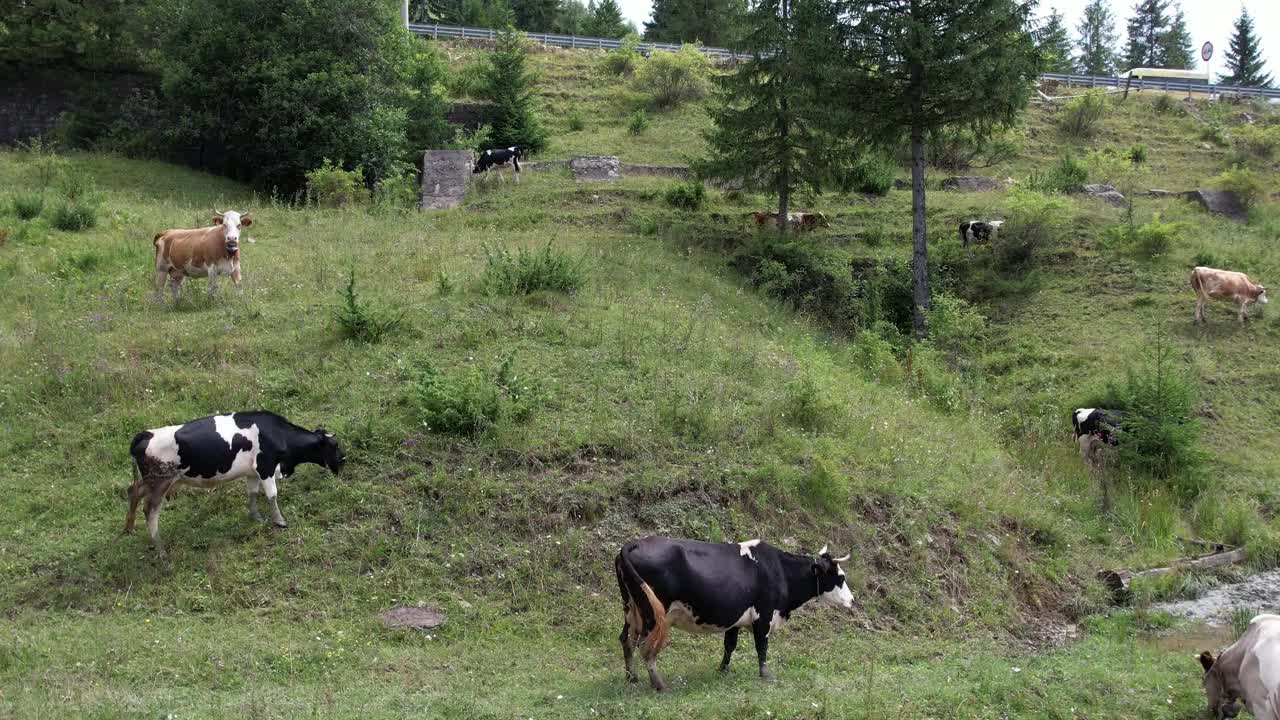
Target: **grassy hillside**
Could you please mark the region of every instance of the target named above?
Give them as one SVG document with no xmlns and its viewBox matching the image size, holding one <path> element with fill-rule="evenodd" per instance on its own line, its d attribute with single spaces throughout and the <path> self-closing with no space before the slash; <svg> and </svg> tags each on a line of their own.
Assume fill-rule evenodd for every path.
<svg viewBox="0 0 1280 720">
<path fill-rule="evenodd" d="M 0 512 L 0 601 L 10 617 L 0 649 L 0 706 L 8 716 L 495 717 L 867 717 L 893 711 L 948 718 L 1191 717 L 1202 706 L 1192 648 L 1221 638 L 1168 639 L 1165 618 L 1126 613 L 1107 618 L 1094 570 L 1177 556 L 1174 532 L 1249 543 L 1263 563 L 1272 558 L 1275 490 L 1274 312 L 1239 328 L 1219 306 L 1208 329 L 1193 330 L 1185 268 L 1202 252 L 1263 279 L 1276 276 L 1272 206 L 1248 226 L 1212 220 L 1179 200 L 1143 201 L 1138 211 L 1187 223 L 1170 252 L 1151 262 L 1099 241 L 1121 212 L 1086 200 L 1065 200 L 1072 230 L 1025 278 L 1000 278 L 1004 291 L 969 296 L 992 321 L 975 351 L 954 362 L 884 355 L 880 346 L 832 332 L 829 320 L 772 299 L 729 261 L 752 242 L 742 215 L 764 200 L 716 195 L 699 212 L 674 211 L 661 198 L 669 182 L 635 177 L 607 186 L 583 186 L 556 172 L 529 174 L 521 185 L 477 187 L 460 211 L 402 214 L 291 208 L 206 175 L 165 165 L 90 154 L 71 156 L 75 171 L 95 176 L 106 201 L 98 227 L 73 234 L 13 215 L 12 193 L 0 200 L 0 228 L 11 229 L 0 262 L 0 442 L 0 485 L 12 498 Z M 610 562 L 621 541 L 650 531 L 728 541 L 761 536 L 789 550 L 849 549 L 854 612 L 804 611 L 772 643 L 776 684 L 760 685 L 751 648 L 740 647 L 730 678 L 716 674 L 719 640 L 679 634 L 660 662 L 676 691 L 664 697 L 623 685 L 617 634 L 621 612 Z M 181 492 L 160 518 L 172 563 L 156 562 L 141 535 L 121 538 L 133 432 L 214 412 L 262 407 L 336 432 L 350 459 L 341 478 L 309 466 L 280 488 L 288 530 L 275 531 L 247 519 L 240 488 Z M 1114 510 L 1104 513 L 1066 430 L 1067 411 L 1135 360 L 1157 321 L 1202 380 L 1212 487 L 1196 504 L 1121 482 Z M 696 148 L 699 108 L 656 117 L 648 135 L 633 139 L 621 125 L 628 108 L 589 69 L 597 54 L 538 53 L 552 106 L 553 156 L 613 151 L 634 162 L 671 162 Z M 202 225 L 213 207 L 253 208 L 243 294 L 193 281 L 177 305 L 150 299 L 150 237 L 163 227 Z M 493 378 L 508 357 L 531 409 L 473 437 L 429 428 L 414 390 L 428 365 L 446 376 Z M 1149 142 L 1154 176 L 1181 190 L 1219 172 L 1224 151 L 1200 148 L 1192 119 L 1159 115 L 1136 99 L 1108 116 L 1094 144 Z M 814 199 L 835 221 L 814 239 L 854 264 L 908 253 L 908 195 Z M 485 276 L 502 251 L 548 246 L 579 267 L 586 283 L 575 293 L 497 294 Z M 1006 214 L 1010 193 L 930 193 L 935 249 L 957 280 L 982 278 L 992 249 L 960 253 L 953 224 L 974 214 Z M 404 326 L 375 345 L 343 340 L 334 314 L 351 268 L 361 297 Z M 1020 177 L 1053 161 L 1062 144 L 1043 109 L 1032 110 L 1019 157 L 986 173 Z M 383 630 L 375 614 L 400 602 L 441 608 L 449 623 L 429 635 Z M 36 186 L 29 157 L 0 153 L 0 188 Z M 588 130 L 561 135 L 557 124 L 568 107 L 590 109 Z"/>
</svg>

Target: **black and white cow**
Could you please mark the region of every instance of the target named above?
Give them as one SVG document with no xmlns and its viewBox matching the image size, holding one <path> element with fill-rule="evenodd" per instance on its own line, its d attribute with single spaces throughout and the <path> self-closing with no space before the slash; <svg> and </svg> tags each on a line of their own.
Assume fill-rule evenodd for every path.
<svg viewBox="0 0 1280 720">
<path fill-rule="evenodd" d="M 1118 411 L 1095 408 L 1079 408 L 1072 412 L 1072 424 L 1082 457 L 1089 465 L 1096 466 L 1101 457 L 1100 452 L 1104 445 L 1115 446 L 1118 442 L 1118 434 L 1122 429 L 1123 414 Z"/>
<path fill-rule="evenodd" d="M 959 228 L 960 239 L 963 247 L 967 247 L 970 243 L 985 242 L 995 239 L 1000 226 L 1005 222 L 1001 220 L 984 221 L 971 220 L 960 223 Z"/>
<path fill-rule="evenodd" d="M 473 168 L 473 174 L 487 173 L 492 169 L 497 169 L 499 178 L 505 182 L 504 178 L 499 170 L 509 164 L 514 166 L 515 182 L 519 182 L 521 168 L 519 162 L 524 153 L 524 149 L 518 145 L 506 148 L 487 149 L 480 153 Z"/>
<path fill-rule="evenodd" d="M 854 599 L 839 564 L 849 557 L 833 558 L 825 546 L 816 557 L 785 552 L 756 539 L 740 543 L 712 543 L 652 536 L 626 543 L 615 560 L 615 570 L 624 605 L 624 625 L 619 639 L 622 644 L 627 680 L 638 680 L 633 668 L 633 651 L 642 645 L 651 684 L 658 691 L 667 689 L 656 668 L 656 656 L 667 645 L 671 624 L 690 632 L 724 634 L 724 655 L 719 669 L 726 673 L 742 627 L 752 629 L 762 679 L 772 679 L 767 666 L 768 635 L 802 605 L 815 598 L 828 605 L 850 608 Z"/>
<path fill-rule="evenodd" d="M 322 465 L 336 474 L 346 460 L 332 433 L 321 428 L 311 431 L 292 424 L 277 414 L 265 410 L 210 416 L 175 425 L 140 432 L 133 438 L 130 448 L 134 469 L 134 480 L 129 490 L 129 506 L 124 531 L 132 532 L 137 507 L 143 496 L 147 498 L 145 516 L 151 542 L 162 555 L 163 548 L 158 535 L 158 517 L 166 496 L 178 485 L 212 488 L 232 479 L 246 478 L 249 514 L 256 521 L 262 520 L 257 507 L 258 493 L 265 490 L 270 506 L 273 524 L 282 528 L 287 526 L 277 504 L 277 480 L 292 475 L 298 465 L 309 463 Z"/>
</svg>

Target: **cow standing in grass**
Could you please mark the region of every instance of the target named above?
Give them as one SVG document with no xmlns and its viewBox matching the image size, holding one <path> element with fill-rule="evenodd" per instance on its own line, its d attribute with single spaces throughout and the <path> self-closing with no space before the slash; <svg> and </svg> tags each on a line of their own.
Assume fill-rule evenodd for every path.
<svg viewBox="0 0 1280 720">
<path fill-rule="evenodd" d="M 262 521 L 257 505 L 258 493 L 265 491 L 270 506 L 273 525 L 283 528 L 287 526 L 277 504 L 277 482 L 292 475 L 297 466 L 306 463 L 322 465 L 336 474 L 346 460 L 332 434 L 321 428 L 311 431 L 292 424 L 279 415 L 264 410 L 205 417 L 182 424 L 151 429 L 136 434 L 130 446 L 134 469 L 134 480 L 129 490 L 129 505 L 124 531 L 131 533 L 138 504 L 145 497 L 147 501 L 145 516 L 151 542 L 163 556 L 163 547 L 158 536 L 158 517 L 164 501 L 177 484 L 212 489 L 231 479 L 246 478 L 249 514 L 256 521 Z"/>
<path fill-rule="evenodd" d="M 624 605 L 624 623 L 619 640 L 622 645 L 627 679 L 631 682 L 638 680 L 633 668 L 634 649 L 641 647 L 652 687 L 660 692 L 667 688 L 656 668 L 656 657 L 667 643 L 671 624 L 694 633 L 723 634 L 724 652 L 720 670 L 726 673 L 741 628 L 750 628 L 755 642 L 761 678 L 772 679 L 767 666 L 768 638 L 796 609 L 815 598 L 831 606 L 850 608 L 853 598 L 839 564 L 849 557 L 833 558 L 825 547 L 815 556 L 788 553 L 756 539 L 740 543 L 712 543 L 652 536 L 626 543 L 615 560 L 615 572 Z"/>
<path fill-rule="evenodd" d="M 208 293 L 212 296 L 216 289 L 216 275 L 229 275 L 236 286 L 241 286 L 240 236 L 242 227 L 249 227 L 254 222 L 248 212 L 243 215 L 234 211 L 221 212 L 215 210 L 212 226 L 195 229 L 171 229 L 154 235 L 156 297 L 160 300 L 165 283 L 169 282 L 174 301 L 178 299 L 183 280 L 188 277 L 209 277 Z"/>
<path fill-rule="evenodd" d="M 1245 273 L 1196 266 L 1190 275 L 1190 283 L 1197 296 L 1194 318 L 1196 322 L 1205 322 L 1205 306 L 1211 299 L 1230 299 L 1238 303 L 1238 319 L 1243 323 L 1247 317 L 1247 306 L 1254 301 L 1264 305 L 1268 303 L 1265 286 L 1254 284 Z"/>
<path fill-rule="evenodd" d="M 1211 652 L 1204 651 L 1198 656 L 1205 673 L 1202 682 L 1206 696 L 1210 717 L 1216 719 L 1236 717 L 1240 709 L 1240 700 L 1256 720 L 1280 720 L 1280 616 L 1272 614 L 1261 614 L 1254 617 L 1239 639 L 1215 658 Z"/>
<path fill-rule="evenodd" d="M 501 174 L 501 169 L 509 164 L 513 166 L 515 183 L 519 184 L 521 168 L 520 163 L 525 150 L 518 145 L 506 148 L 486 149 L 480 153 L 472 170 L 473 174 L 485 173 L 486 178 L 491 170 L 495 171 L 501 181 L 505 182 L 505 177 Z"/>
</svg>

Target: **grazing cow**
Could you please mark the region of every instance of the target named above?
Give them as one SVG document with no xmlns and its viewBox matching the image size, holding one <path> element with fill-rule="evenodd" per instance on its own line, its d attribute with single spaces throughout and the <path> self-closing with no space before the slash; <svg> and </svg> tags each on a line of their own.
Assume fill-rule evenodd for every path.
<svg viewBox="0 0 1280 720">
<path fill-rule="evenodd" d="M 1000 226 L 1005 222 L 1001 220 L 984 221 L 971 220 L 960 223 L 959 228 L 960 239 L 963 247 L 967 247 L 970 243 L 985 242 L 995 239 Z"/>
<path fill-rule="evenodd" d="M 292 475 L 297 466 L 306 463 L 320 464 L 336 474 L 346 459 L 332 434 L 321 428 L 310 431 L 292 424 L 282 417 L 265 410 L 204 417 L 182 424 L 143 431 L 133 438 L 130 448 L 134 466 L 134 480 L 129 490 L 129 505 L 124 531 L 131 533 L 138 504 L 144 496 L 148 499 L 145 515 L 151 542 L 163 556 L 164 551 L 158 536 L 158 517 L 165 497 L 178 485 L 212 488 L 232 479 L 246 478 L 249 514 L 256 521 L 262 521 L 257 504 L 258 492 L 265 490 L 275 527 L 288 527 L 277 505 L 277 480 Z"/>
<path fill-rule="evenodd" d="M 796 213 L 788 213 L 788 221 L 795 229 L 807 231 L 812 230 L 819 225 L 823 227 L 830 227 L 825 214 L 818 212 L 798 212 Z"/>
<path fill-rule="evenodd" d="M 1280 615 L 1260 614 L 1253 618 L 1243 635 L 1215 658 L 1209 651 L 1201 652 L 1199 659 L 1205 671 L 1202 683 L 1207 699 L 1210 716 L 1216 719 L 1235 717 L 1240 711 L 1240 700 L 1256 720 L 1280 720 Z"/>
<path fill-rule="evenodd" d="M 719 669 L 726 673 L 741 628 L 749 627 L 754 637 L 761 678 L 772 679 L 766 663 L 769 631 L 781 625 L 796 609 L 815 597 L 825 604 L 849 609 L 853 598 L 839 564 L 849 557 L 833 558 L 824 546 L 816 557 L 785 552 L 756 539 L 740 543 L 711 543 L 652 536 L 626 543 L 615 560 L 615 570 L 624 606 L 624 624 L 619 640 L 622 645 L 627 679 L 631 682 L 638 680 L 633 668 L 633 650 L 643 644 L 643 654 L 652 687 L 660 691 L 667 689 L 656 668 L 656 657 L 668 642 L 670 624 L 695 633 L 724 634 L 724 655 Z"/>
<path fill-rule="evenodd" d="M 514 168 L 515 182 L 519 183 L 521 168 L 519 162 L 524 153 L 524 149 L 518 145 L 506 148 L 487 149 L 482 152 L 477 159 L 473 168 L 472 174 L 487 173 L 492 169 L 497 169 L 497 176 L 505 183 L 505 179 L 499 169 L 510 163 Z"/>
<path fill-rule="evenodd" d="M 156 234 L 153 239 L 155 248 L 155 282 L 157 300 L 161 297 L 166 278 L 170 283 L 173 298 L 177 300 L 183 280 L 187 277 L 209 277 L 209 295 L 216 291 L 215 279 L 218 274 L 230 275 L 237 288 L 241 281 L 240 250 L 240 228 L 252 225 L 253 221 L 249 213 L 243 215 L 234 211 L 221 212 L 215 210 L 212 226 L 198 229 L 172 229 Z"/>
<path fill-rule="evenodd" d="M 752 211 L 750 214 L 757 226 L 763 226 L 768 223 L 776 223 L 777 217 L 777 213 Z"/>
<path fill-rule="evenodd" d="M 1095 465 L 1102 447 L 1108 445 L 1113 446 L 1117 444 L 1123 416 L 1120 412 L 1094 408 L 1080 408 L 1072 412 L 1072 424 L 1079 445 L 1082 458 L 1088 465 Z"/>
<path fill-rule="evenodd" d="M 1205 322 L 1204 310 L 1208 300 L 1228 298 L 1238 303 L 1239 307 L 1238 315 L 1240 322 L 1246 321 L 1248 304 L 1255 301 L 1264 305 L 1268 303 L 1265 286 L 1255 284 L 1243 273 L 1198 266 L 1193 269 L 1190 278 L 1190 283 L 1197 296 L 1195 312 L 1195 322 Z"/>
</svg>

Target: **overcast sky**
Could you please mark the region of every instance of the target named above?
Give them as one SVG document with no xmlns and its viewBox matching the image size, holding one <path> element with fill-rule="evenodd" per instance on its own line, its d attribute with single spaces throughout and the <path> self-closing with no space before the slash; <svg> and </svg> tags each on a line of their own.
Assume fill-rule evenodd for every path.
<svg viewBox="0 0 1280 720">
<path fill-rule="evenodd" d="M 1214 78 L 1225 69 L 1223 58 L 1232 29 L 1232 24 L 1239 14 L 1242 6 L 1247 7 L 1254 20 L 1255 30 L 1260 36 L 1263 56 L 1274 79 L 1280 80 L 1280 0 L 1182 0 L 1181 5 L 1185 13 L 1187 24 L 1195 44 L 1197 61 L 1200 47 L 1206 40 L 1212 42 L 1215 49 L 1210 63 Z M 1050 7 L 1055 7 L 1065 15 L 1074 40 L 1074 31 L 1088 0 L 1041 0 L 1040 13 L 1047 13 Z M 651 11 L 651 0 L 619 0 L 625 16 L 641 30 Z M 1125 22 L 1132 13 L 1133 0 L 1111 0 L 1112 13 L 1117 15 L 1116 29 L 1123 47 Z"/>
</svg>

